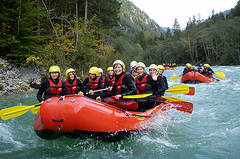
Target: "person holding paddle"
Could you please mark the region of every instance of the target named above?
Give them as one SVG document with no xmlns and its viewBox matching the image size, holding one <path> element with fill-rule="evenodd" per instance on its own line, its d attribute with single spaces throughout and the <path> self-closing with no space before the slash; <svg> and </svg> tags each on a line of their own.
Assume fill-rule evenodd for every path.
<svg viewBox="0 0 240 159">
<path fill-rule="evenodd" d="M 93 99 L 94 99 L 99 96 L 98 93 L 94 93 L 94 91 L 98 90 L 103 89 L 103 87 L 101 79 L 98 77 L 97 76 L 98 72 L 98 68 L 96 67 L 91 67 L 89 70 L 89 77 L 86 77 L 83 83 L 83 84 L 88 92 L 89 93 L 84 94 L 87 96 Z"/>
<path fill-rule="evenodd" d="M 42 82 L 40 86 L 39 90 L 37 94 L 37 98 L 40 102 L 54 96 L 61 96 L 69 94 L 68 88 L 67 87 L 63 81 L 61 81 L 60 77 L 61 71 L 60 73 L 60 68 L 57 66 L 51 66 L 49 69 L 50 78 L 47 79 Z M 44 96 L 42 95 L 44 94 Z M 42 97 L 43 96 L 43 99 Z"/>
<path fill-rule="evenodd" d="M 212 70 L 210 65 L 208 64 L 204 64 L 204 69 L 202 73 L 203 75 L 207 77 L 212 78 L 213 76 L 214 71 Z"/>
<path fill-rule="evenodd" d="M 136 110 L 138 107 L 138 103 L 132 100 L 123 100 L 123 97 L 129 95 L 133 95 L 137 94 L 137 90 L 134 78 L 133 77 L 131 74 L 125 72 L 125 64 L 120 60 L 115 60 L 113 64 L 113 68 L 114 72 L 115 82 L 113 86 L 112 90 L 102 94 L 98 97 L 97 98 L 98 101 L 102 99 L 104 99 L 104 102 L 124 109 L 132 110 Z"/>
<path fill-rule="evenodd" d="M 137 73 L 136 84 L 138 90 L 138 94 L 153 94 L 147 98 L 143 98 L 137 99 L 138 105 L 139 106 L 138 110 L 140 111 L 144 111 L 153 107 L 155 103 L 156 97 L 156 93 L 153 91 L 156 90 L 157 86 L 152 77 L 152 76 L 145 73 L 146 71 L 145 72 L 146 67 L 144 63 L 142 62 L 138 62 L 136 66 Z"/>
</svg>

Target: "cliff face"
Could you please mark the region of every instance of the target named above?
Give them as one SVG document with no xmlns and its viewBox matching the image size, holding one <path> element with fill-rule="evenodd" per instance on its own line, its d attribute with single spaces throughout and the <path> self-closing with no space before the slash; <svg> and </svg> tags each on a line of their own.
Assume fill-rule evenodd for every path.
<svg viewBox="0 0 240 159">
<path fill-rule="evenodd" d="M 18 68 L 14 65 L 5 60 L 0 58 L 0 96 L 5 95 L 16 93 L 18 93 L 28 91 L 32 91 L 34 90 L 33 86 L 38 86 L 40 83 L 41 78 L 40 74 L 37 70 L 36 68 Z"/>
<path fill-rule="evenodd" d="M 123 29 L 127 32 L 151 32 L 157 34 L 163 33 L 164 31 L 154 20 L 150 19 L 148 15 L 133 4 L 131 1 L 127 0 L 119 0 L 120 3 L 121 1 L 120 18 L 120 24 Z"/>
</svg>

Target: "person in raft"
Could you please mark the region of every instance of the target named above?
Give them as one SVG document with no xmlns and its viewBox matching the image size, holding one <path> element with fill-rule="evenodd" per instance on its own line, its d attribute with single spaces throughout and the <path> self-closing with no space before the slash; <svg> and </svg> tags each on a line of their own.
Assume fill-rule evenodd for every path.
<svg viewBox="0 0 240 159">
<path fill-rule="evenodd" d="M 164 88 L 161 90 L 160 88 L 160 94 L 164 95 L 166 89 L 168 89 L 168 85 L 167 78 L 163 75 L 165 68 L 164 66 L 160 65 L 157 66 L 158 71 L 158 75 L 161 77 L 165 84 L 164 85 L 160 85 Z"/>
<path fill-rule="evenodd" d="M 98 78 L 101 80 L 103 88 L 108 88 L 110 84 L 109 83 L 106 77 L 104 76 L 102 68 L 98 68 Z"/>
<path fill-rule="evenodd" d="M 114 67 L 108 67 L 107 70 L 107 80 L 109 84 L 110 88 L 111 87 L 114 85 L 115 81 L 114 73 L 113 68 Z"/>
<path fill-rule="evenodd" d="M 98 102 L 99 101 L 104 98 L 104 102 L 121 108 L 129 110 L 137 110 L 138 108 L 138 104 L 136 101 L 130 100 L 123 100 L 123 96 L 130 95 L 135 95 L 137 94 L 137 90 L 136 86 L 135 81 L 131 74 L 125 72 L 125 65 L 121 60 L 117 60 L 113 62 L 113 67 L 115 75 L 115 82 L 113 86 L 112 90 L 105 93 L 101 94 L 101 96 L 97 97 Z"/>
<path fill-rule="evenodd" d="M 60 77 L 61 71 L 60 73 L 60 68 L 57 66 L 51 66 L 49 69 L 49 71 L 50 77 L 42 82 L 40 86 L 39 90 L 37 94 L 37 100 L 38 98 L 39 102 L 42 102 L 47 99 L 54 96 L 61 96 L 69 94 L 68 88 L 67 87 L 63 81 L 61 81 Z M 43 99 L 42 97 L 43 95 Z"/>
<path fill-rule="evenodd" d="M 159 99 L 158 98 L 158 97 L 163 96 L 165 92 L 166 89 L 167 91 L 168 87 L 166 80 L 164 79 L 165 78 L 159 75 L 157 65 L 153 64 L 152 63 L 149 67 L 150 74 L 152 78 L 155 83 L 155 86 L 157 87 L 153 87 L 154 91 L 154 94 L 156 94 L 158 100 L 161 100 Z"/>
<path fill-rule="evenodd" d="M 66 79 L 65 83 L 67 87 L 70 94 L 77 94 L 82 95 L 86 93 L 85 87 L 84 86 L 82 82 L 78 79 L 76 75 L 76 71 L 74 69 L 70 68 L 66 70 Z"/>
<path fill-rule="evenodd" d="M 130 73 L 135 79 L 137 76 L 136 68 L 137 62 L 136 61 L 132 61 L 130 64 Z"/>
<path fill-rule="evenodd" d="M 208 64 L 204 64 L 204 69 L 202 73 L 203 75 L 207 77 L 212 78 L 213 76 L 214 71 L 212 70 L 210 65 Z"/>
<path fill-rule="evenodd" d="M 193 71 L 191 70 L 192 66 L 190 63 L 187 63 L 185 69 L 184 67 L 183 75 L 185 75 L 187 73 Z"/>
<path fill-rule="evenodd" d="M 156 99 L 156 95 L 154 92 L 154 88 L 157 88 L 156 82 L 154 82 L 153 78 L 152 80 L 152 76 L 145 73 L 146 71 L 146 67 L 144 63 L 142 62 L 138 62 L 138 64 L 136 66 L 137 73 L 136 84 L 138 90 L 138 94 L 152 94 L 152 95 L 146 98 L 141 98 L 136 100 L 138 103 L 138 111 L 142 111 L 141 112 L 151 108 L 154 107 Z"/>
<path fill-rule="evenodd" d="M 197 71 L 201 74 L 202 74 L 204 69 L 202 64 L 199 64 L 198 69 L 197 67 Z"/>
<path fill-rule="evenodd" d="M 102 86 L 101 78 L 100 80 L 97 76 L 98 72 L 98 68 L 96 67 L 91 67 L 89 70 L 89 77 L 86 77 L 86 78 L 83 82 L 84 87 L 86 88 L 86 92 L 89 92 L 85 94 L 86 96 L 91 98 L 94 99 L 98 96 L 99 93 L 94 93 L 94 91 L 101 89 L 103 89 L 103 84 Z"/>
</svg>

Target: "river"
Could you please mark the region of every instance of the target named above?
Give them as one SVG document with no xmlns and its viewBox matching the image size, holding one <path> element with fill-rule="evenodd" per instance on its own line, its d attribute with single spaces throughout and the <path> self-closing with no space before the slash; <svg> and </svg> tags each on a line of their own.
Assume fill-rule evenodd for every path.
<svg viewBox="0 0 240 159">
<path fill-rule="evenodd" d="M 167 93 L 166 96 L 173 96 L 184 99 L 194 104 L 193 114 L 188 114 L 175 110 L 169 111 L 167 115 L 159 115 L 154 124 L 154 129 L 147 131 L 137 133 L 123 140 L 116 142 L 104 142 L 100 140 L 92 138 L 82 139 L 73 139 L 64 137 L 54 140 L 43 140 L 36 135 L 33 129 L 33 123 L 34 115 L 30 111 L 23 115 L 15 118 L 4 121 L 0 119 L 0 159 L 30 159 L 34 158 L 41 159 L 56 159 L 60 158 L 64 159 L 89 158 L 120 158 L 124 159 L 128 158 L 157 159 L 236 159 L 240 157 L 240 80 L 240 66 L 214 66 L 213 70 L 219 72 L 223 72 L 227 75 L 225 80 L 208 84 L 204 83 L 193 85 L 196 90 L 195 96 L 178 95 L 174 95 Z M 0 97 L 0 109 L 18 105 L 31 105 L 37 103 L 36 96 L 36 92 Z M 181 74 L 183 67 L 178 67 L 177 70 L 166 70 L 164 73 L 168 80 L 171 76 Z M 169 86 L 182 85 L 180 83 L 169 81 Z"/>
</svg>

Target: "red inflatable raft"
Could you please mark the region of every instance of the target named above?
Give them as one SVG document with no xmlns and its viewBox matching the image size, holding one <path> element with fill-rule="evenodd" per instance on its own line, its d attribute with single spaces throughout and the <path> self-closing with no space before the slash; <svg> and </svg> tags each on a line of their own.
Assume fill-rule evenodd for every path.
<svg viewBox="0 0 240 159">
<path fill-rule="evenodd" d="M 175 67 L 170 67 L 166 66 L 165 69 L 166 70 L 173 70 L 178 68 Z"/>
<path fill-rule="evenodd" d="M 215 79 L 213 78 L 209 78 L 203 75 L 198 72 L 190 72 L 186 73 L 183 77 L 182 75 L 181 82 L 184 83 L 209 83 L 215 81 Z"/>
<path fill-rule="evenodd" d="M 63 99 L 57 97 L 53 97 L 47 100 L 42 104 L 39 112 L 35 118 L 34 123 L 34 130 L 38 136 L 44 139 L 54 139 L 62 135 L 67 135 L 71 137 L 92 136 L 96 136 L 105 139 L 121 139 L 127 135 L 129 135 L 132 131 L 149 129 L 151 126 L 148 121 L 160 111 L 164 111 L 169 108 L 171 104 L 163 103 L 155 107 L 144 112 L 127 111 L 104 103 L 98 102 L 89 98 L 81 96 L 73 95 L 71 96 L 67 96 Z"/>
</svg>

